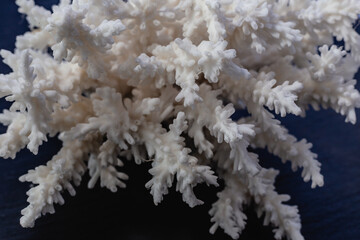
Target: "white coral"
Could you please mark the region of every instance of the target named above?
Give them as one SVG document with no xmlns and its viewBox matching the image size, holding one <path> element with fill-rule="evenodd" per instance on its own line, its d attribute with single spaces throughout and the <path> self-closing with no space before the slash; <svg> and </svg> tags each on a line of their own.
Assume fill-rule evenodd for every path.
<svg viewBox="0 0 360 240">
<path fill-rule="evenodd" d="M 311 181 L 311 187 L 323 186 L 324 181 L 316 154 L 311 151 L 312 144 L 303 139 L 299 141 L 274 116 L 291 114 L 304 116 L 310 105 L 315 109 L 330 108 L 346 116 L 346 121 L 356 123 L 355 109 L 360 107 L 360 94 L 355 88 L 354 76 L 360 65 L 360 37 L 352 27 L 360 12 L 360 5 L 357 0 L 307 0 L 301 1 L 267 0 L 128 0 L 63 0 L 50 11 L 36 5 L 33 0 L 16 0 L 20 13 L 26 14 L 31 30 L 16 39 L 15 53 L 1 50 L 2 60 L 14 70 L 9 74 L 0 74 L 0 96 L 14 103 L 0 115 L 0 122 L 8 127 L 7 132 L 0 135 L 0 157 L 15 158 L 17 152 L 26 146 L 35 154 L 48 136 L 58 136 L 63 143 L 61 150 L 45 165 L 31 170 L 19 179 L 35 185 L 27 192 L 29 205 L 23 210 L 20 222 L 23 227 L 32 227 L 41 214 L 54 213 L 53 203 L 63 204 L 62 191 L 66 189 L 72 195 L 76 194 L 72 184 L 79 185 L 84 171 L 89 170 L 90 178 L 87 187 L 92 188 L 97 184 L 114 192 L 126 186 L 127 175 L 120 171 L 124 157 L 139 164 L 145 161 L 153 162 L 149 172 L 152 177 L 145 185 L 150 191 L 157 206 L 173 184 L 190 207 L 204 203 L 194 195 L 194 187 L 201 183 L 218 186 L 218 178 L 224 179 L 225 185 L 209 212 L 213 223 L 211 234 L 219 227 L 234 239 L 239 237 L 246 224 L 246 216 L 242 211 L 253 199 L 259 216 L 264 215 L 264 225 L 271 224 L 275 227 L 275 239 L 302 240 L 300 218 L 297 207 L 283 204 L 291 197 L 276 193 L 274 183 L 278 171 L 263 168 L 259 162 L 259 156 L 248 148 L 266 148 L 284 162 L 290 160 L 293 171 L 301 167 L 304 181 Z M 250 115 L 235 122 L 231 118 L 237 108 L 246 109 Z M 345 41 L 345 50 L 334 45 L 333 37 Z M 48 48 L 53 50 L 53 56 L 47 53 Z"/>
</svg>

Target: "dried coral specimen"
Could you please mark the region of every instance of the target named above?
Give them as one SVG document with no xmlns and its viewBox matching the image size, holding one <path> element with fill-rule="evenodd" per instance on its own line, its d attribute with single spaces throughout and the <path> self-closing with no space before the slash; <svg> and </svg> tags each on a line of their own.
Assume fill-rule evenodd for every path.
<svg viewBox="0 0 360 240">
<path fill-rule="evenodd" d="M 246 223 L 243 208 L 252 201 L 256 204 L 258 215 L 265 215 L 264 224 L 273 224 L 275 238 L 302 239 L 300 218 L 297 207 L 283 204 L 290 198 L 275 191 L 274 182 L 278 171 L 261 167 L 257 155 L 249 150 L 250 145 L 255 148 L 266 148 L 284 161 L 290 161 L 294 170 L 301 168 L 304 181 L 310 181 L 313 188 L 324 184 L 316 154 L 311 152 L 311 144 L 304 140 L 297 140 L 274 116 L 292 114 L 304 116 L 307 109 L 331 108 L 346 117 L 346 122 L 356 123 L 355 108 L 360 107 L 360 94 L 354 87 L 356 82 L 353 78 L 360 65 L 360 37 L 353 28 L 360 12 L 359 0 L 232 0 L 128 0 L 63 0 L 50 11 L 35 5 L 34 0 L 16 0 L 21 13 L 26 14 L 31 30 L 17 38 L 15 52 L 2 50 L 0 54 L 13 71 L 9 74 L 0 76 L 0 92 L 12 105 L 0 115 L 0 122 L 8 126 L 7 132 L 0 136 L 0 157 L 15 158 L 17 152 L 26 146 L 34 155 L 48 136 L 58 136 L 63 143 L 62 149 L 45 165 L 31 170 L 19 179 L 35 184 L 28 192 L 29 206 L 23 209 L 20 222 L 23 227 L 33 227 L 35 220 L 43 214 L 54 212 L 53 203 L 64 203 L 61 192 L 65 190 L 75 196 L 73 185 L 80 184 L 83 173 L 88 170 L 91 177 L 87 187 L 92 188 L 97 182 L 114 192 L 124 187 L 128 176 L 120 170 L 124 159 L 132 160 L 139 164 L 148 160 L 152 160 L 151 179 L 145 186 L 150 189 L 155 204 L 159 204 L 173 184 L 190 207 L 204 203 L 195 196 L 193 189 L 197 184 L 204 183 L 217 186 L 218 178 L 224 179 L 225 183 L 210 211 L 213 234 L 219 226 L 234 239 L 238 238 Z M 250 115 L 235 121 L 230 119 L 236 109 L 246 109 Z M 345 49 L 334 45 L 334 38 L 345 41 Z"/>
</svg>

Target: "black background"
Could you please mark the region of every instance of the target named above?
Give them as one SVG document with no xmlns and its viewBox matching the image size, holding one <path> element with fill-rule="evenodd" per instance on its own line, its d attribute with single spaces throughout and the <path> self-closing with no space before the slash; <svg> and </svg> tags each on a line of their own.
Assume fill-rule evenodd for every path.
<svg viewBox="0 0 360 240">
<path fill-rule="evenodd" d="M 18 182 L 18 177 L 34 167 L 46 163 L 62 144 L 56 139 L 51 139 L 41 147 L 37 156 L 32 155 L 28 150 L 21 151 L 15 160 L 7 159 L 0 159 L 0 240 L 47 239 L 127 239 L 131 240 L 144 239 L 231 239 L 219 229 L 214 236 L 207 233 L 211 225 L 208 211 L 215 200 L 217 189 L 200 186 L 196 188 L 196 193 L 206 204 L 190 209 L 181 199 L 181 195 L 172 189 L 159 206 L 154 206 L 150 193 L 144 186 L 151 176 L 148 172 L 149 164 L 139 166 L 131 162 L 125 162 L 124 172 L 128 173 L 127 189 L 121 189 L 116 194 L 97 186 L 91 190 L 87 189 L 86 184 L 89 178 L 86 174 L 76 196 L 71 198 L 68 193 L 64 193 L 65 205 L 55 207 L 56 211 L 54 215 L 46 215 L 36 221 L 35 228 L 25 230 L 19 225 L 20 211 L 27 205 L 26 194 L 30 184 Z M 264 167 L 273 167 L 280 170 L 276 185 L 277 192 L 290 194 L 292 198 L 288 204 L 298 204 L 302 221 L 302 233 L 307 240 L 341 240 L 360 240 L 360 163 L 359 159 L 360 139 L 360 124 L 353 125 L 344 123 L 344 117 L 337 115 L 333 110 L 323 110 L 319 112 L 309 111 L 307 118 L 289 116 L 282 120 L 285 126 L 299 139 L 305 138 L 314 144 L 313 151 L 319 155 L 318 159 L 322 164 L 322 172 L 325 178 L 325 186 L 312 190 L 309 183 L 303 183 L 299 171 L 293 173 L 290 169 L 290 164 L 281 164 L 279 159 L 263 151 L 258 151 Z M 13 50 L 16 35 L 22 34 L 27 28 L 25 17 L 17 13 L 17 8 L 13 0 L 0 0 L 0 49 Z M 244 240 L 273 239 L 272 228 L 262 226 L 262 220 L 257 218 L 251 205 L 246 211 L 248 218 L 248 223 L 240 238 Z M 49 8 L 56 1 L 44 0 L 36 2 Z M 0 73 L 9 73 L 9 68 L 1 62 Z M 9 104 L 1 100 L 0 109 L 8 108 Z M 7 128 L 1 127 L 1 133 Z M 357 110 L 358 120 L 360 115 Z"/>
</svg>

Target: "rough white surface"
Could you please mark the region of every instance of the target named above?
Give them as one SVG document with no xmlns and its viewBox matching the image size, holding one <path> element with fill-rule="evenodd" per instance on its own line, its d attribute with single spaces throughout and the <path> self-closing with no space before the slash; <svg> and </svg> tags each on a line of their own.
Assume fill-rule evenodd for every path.
<svg viewBox="0 0 360 240">
<path fill-rule="evenodd" d="M 284 161 L 290 161 L 293 169 L 301 168 L 304 181 L 310 181 L 313 188 L 324 184 L 316 154 L 311 152 L 312 145 L 304 139 L 299 141 L 275 118 L 274 113 L 283 117 L 288 114 L 305 116 L 305 111 L 311 106 L 316 109 L 331 108 L 345 117 L 347 122 L 356 123 L 355 108 L 360 107 L 360 94 L 354 87 L 356 82 L 353 78 L 360 65 L 360 37 L 353 28 L 360 12 L 360 0 L 153 0 L 130 0 L 126 3 L 120 0 L 63 0 L 50 11 L 35 5 L 34 0 L 16 0 L 20 12 L 26 15 L 31 31 L 17 37 L 15 52 L 0 51 L 4 61 L 14 72 L 0 76 L 0 96 L 11 102 L 11 108 L 0 115 L 0 122 L 8 127 L 8 131 L 0 136 L 0 157 L 15 158 L 16 153 L 25 147 L 37 155 L 38 147 L 50 136 L 58 135 L 64 146 L 46 165 L 40 166 L 20 177 L 21 181 L 31 182 L 35 185 L 27 192 L 29 205 L 23 210 L 20 222 L 23 227 L 33 227 L 36 219 L 43 214 L 54 212 L 53 203 L 64 204 L 61 192 L 65 189 L 75 196 L 72 184 L 79 185 L 84 171 L 89 170 L 91 178 L 87 186 L 92 189 L 97 183 L 113 191 L 124 188 L 128 176 L 120 171 L 124 158 L 140 164 L 145 161 L 152 161 L 151 180 L 145 185 L 153 196 L 155 205 L 160 203 L 174 182 L 184 201 L 191 207 L 204 203 L 194 195 L 193 188 L 200 183 L 218 186 L 217 177 L 224 179 L 226 187 L 218 193 L 218 200 L 209 212 L 214 223 L 210 230 L 213 234 L 219 226 L 233 238 L 238 238 L 247 223 L 242 209 L 253 201 L 259 215 L 265 215 L 264 224 L 273 224 L 275 239 L 302 240 L 300 218 L 297 207 L 282 204 L 289 199 L 289 195 L 278 195 L 273 184 L 278 171 L 260 167 L 257 155 L 249 150 L 249 146 L 267 149 Z M 249 116 L 233 121 L 230 116 L 241 107 L 249 112 Z M 345 50 L 332 44 L 334 38 L 345 41 Z M 51 47 L 52 55 L 47 52 Z"/>
</svg>

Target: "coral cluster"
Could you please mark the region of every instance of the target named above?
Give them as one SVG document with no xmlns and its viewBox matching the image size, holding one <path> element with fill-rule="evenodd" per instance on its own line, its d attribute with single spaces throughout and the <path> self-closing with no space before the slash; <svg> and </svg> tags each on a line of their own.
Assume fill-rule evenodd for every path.
<svg viewBox="0 0 360 240">
<path fill-rule="evenodd" d="M 331 108 L 345 117 L 346 122 L 356 123 L 355 108 L 360 107 L 360 94 L 354 87 L 356 82 L 353 78 L 360 65 L 360 37 L 353 28 L 360 12 L 359 0 L 128 0 L 62 0 L 50 10 L 34 4 L 34 0 L 16 0 L 20 12 L 26 15 L 31 31 L 17 37 L 15 52 L 1 51 L 2 60 L 13 70 L 10 74 L 0 76 L 0 95 L 13 104 L 0 115 L 0 122 L 8 127 L 7 132 L 0 136 L 0 157 L 15 158 L 17 152 L 26 147 L 36 155 L 39 147 L 49 137 L 57 136 L 63 143 L 61 150 L 45 165 L 39 166 L 20 177 L 20 181 L 30 182 L 35 185 L 27 192 L 29 205 L 22 212 L 20 223 L 23 227 L 32 227 L 41 214 L 54 213 L 54 203 L 63 204 L 62 191 L 75 195 L 74 185 L 79 185 L 86 170 L 90 174 L 89 189 L 98 183 L 114 192 L 124 187 L 128 176 L 120 170 L 125 159 L 141 163 L 151 161 L 151 180 L 145 184 L 153 196 L 154 204 L 159 204 L 173 184 L 190 207 L 204 203 L 194 195 L 193 188 L 202 183 L 218 186 L 218 178 L 224 179 L 224 188 L 219 190 L 218 199 L 209 211 L 213 225 L 209 232 L 214 233 L 219 226 L 234 239 L 238 238 L 246 223 L 243 207 L 253 202 L 259 216 L 264 215 L 264 225 L 273 224 L 275 239 L 303 240 L 300 218 L 297 207 L 283 204 L 290 196 L 275 192 L 274 182 L 278 171 L 261 167 L 257 155 L 248 148 L 264 148 L 284 161 L 290 161 L 294 170 L 301 168 L 304 181 L 311 181 L 311 188 L 324 185 L 317 155 L 310 151 L 312 144 L 291 135 L 275 116 L 291 114 L 303 116 L 308 108 Z M 231 117 L 236 109 L 246 109 L 249 115 L 233 121 Z M 344 40 L 344 49 L 333 44 L 335 40 Z"/>
</svg>

